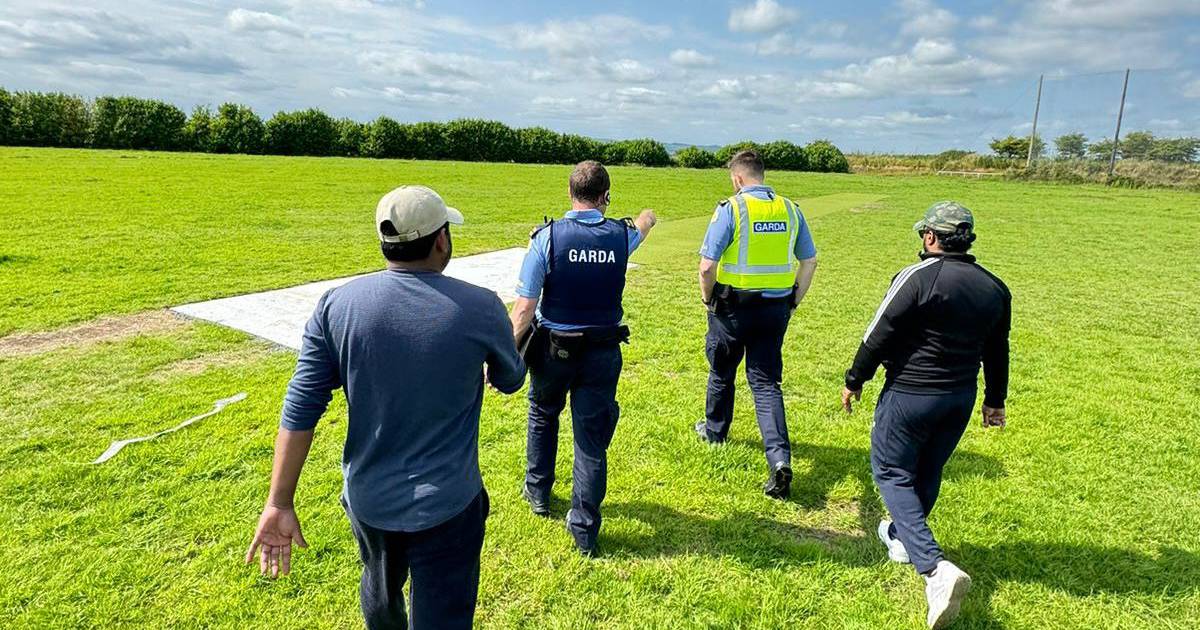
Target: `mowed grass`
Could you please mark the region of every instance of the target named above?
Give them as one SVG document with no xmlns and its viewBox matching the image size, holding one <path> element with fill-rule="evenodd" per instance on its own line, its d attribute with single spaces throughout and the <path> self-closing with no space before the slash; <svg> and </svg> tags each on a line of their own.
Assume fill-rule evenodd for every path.
<svg viewBox="0 0 1200 630">
<path fill-rule="evenodd" d="M 786 346 L 785 394 L 797 474 L 791 502 L 768 501 L 759 490 L 766 471 L 747 390 L 741 389 L 731 445 L 713 448 L 696 443 L 690 426 L 703 413 L 703 315 L 695 287 L 695 252 L 714 203 L 728 193 L 721 171 L 612 169 L 616 215 L 654 206 L 664 221 L 638 256 L 627 294 L 628 321 L 634 331 L 619 395 L 623 413 L 612 450 L 601 559 L 577 558 L 561 523 L 569 495 L 569 431 L 564 431 L 553 521 L 532 517 L 517 494 L 524 463 L 525 400 L 488 393 L 481 427 L 481 465 L 494 502 L 484 552 L 478 623 L 497 628 L 681 627 L 919 628 L 924 620 L 923 582 L 909 568 L 888 563 L 871 530 L 883 511 L 870 480 L 867 456 L 870 416 L 881 379 L 869 386 L 862 407 L 848 418 L 836 407 L 841 375 L 893 273 L 914 259 L 919 243 L 909 228 L 933 200 L 955 198 L 977 211 L 980 260 L 1007 281 L 1014 294 L 1013 370 L 1008 429 L 985 432 L 974 421 L 950 466 L 933 526 L 949 555 L 976 579 L 959 624 L 966 628 L 1193 628 L 1200 617 L 1200 277 L 1200 195 L 935 178 L 778 174 L 770 182 L 803 204 L 821 254 L 816 283 L 792 323 Z M 295 357 L 233 330 L 185 321 L 105 341 L 73 339 L 32 354 L 9 344 L 0 365 L 0 627 L 358 627 L 356 550 L 337 499 L 347 410 L 339 395 L 325 419 L 299 488 L 298 507 L 310 548 L 295 555 L 293 575 L 273 583 L 240 562 L 265 496 L 280 400 Z M 564 209 L 567 167 L 5 149 L 0 150 L 0 335 L 38 331 L 186 302 L 367 271 L 380 266 L 369 219 L 377 197 L 401 182 L 430 184 L 466 213 L 470 223 L 454 234 L 458 254 L 521 245 L 531 225 Z M 111 441 L 164 429 L 241 390 L 249 399 L 178 433 L 128 448 L 106 465 L 88 465 Z"/>
</svg>

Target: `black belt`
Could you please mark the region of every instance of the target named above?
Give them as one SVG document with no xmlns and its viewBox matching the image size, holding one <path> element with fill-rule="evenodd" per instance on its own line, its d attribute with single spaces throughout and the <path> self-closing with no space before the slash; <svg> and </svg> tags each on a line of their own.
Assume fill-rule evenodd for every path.
<svg viewBox="0 0 1200 630">
<path fill-rule="evenodd" d="M 549 339 L 550 353 L 553 358 L 566 359 L 591 347 L 607 346 L 628 342 L 630 334 L 629 328 L 623 325 L 617 326 L 590 328 L 572 331 L 565 331 L 551 330 L 543 328 Z"/>
</svg>

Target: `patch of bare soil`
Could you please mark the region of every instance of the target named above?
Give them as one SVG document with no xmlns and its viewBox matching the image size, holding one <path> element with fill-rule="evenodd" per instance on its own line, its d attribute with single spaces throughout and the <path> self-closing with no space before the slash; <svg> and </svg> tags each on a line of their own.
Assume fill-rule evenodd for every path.
<svg viewBox="0 0 1200 630">
<path fill-rule="evenodd" d="M 191 326 L 191 322 L 165 310 L 158 310 L 117 317 L 107 317 L 77 325 L 50 331 L 13 334 L 0 338 L 0 356 L 24 356 L 43 353 L 68 347 L 85 346 L 124 339 L 140 335 L 164 332 Z"/>
</svg>

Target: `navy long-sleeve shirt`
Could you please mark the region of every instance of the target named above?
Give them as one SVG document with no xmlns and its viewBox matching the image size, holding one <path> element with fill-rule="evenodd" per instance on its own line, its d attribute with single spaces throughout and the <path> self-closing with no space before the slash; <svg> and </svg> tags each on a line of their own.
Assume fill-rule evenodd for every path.
<svg viewBox="0 0 1200 630">
<path fill-rule="evenodd" d="M 982 362 L 985 384 L 984 405 L 995 408 L 1004 407 L 1008 388 L 1009 362 L 1009 336 L 1011 321 L 1011 294 L 1004 283 L 977 263 L 969 253 L 922 254 L 922 260 L 897 274 L 864 337 L 851 367 L 844 376 L 847 389 L 858 390 L 873 377 L 880 363 L 885 367 L 888 386 L 903 392 L 919 394 L 957 392 L 975 387 Z"/>
<path fill-rule="evenodd" d="M 508 394 L 523 386 L 526 369 L 517 352 L 505 307 L 495 293 L 439 273 L 390 270 L 359 278 L 324 294 L 307 324 L 295 373 L 288 386 L 280 426 L 290 430 L 312 430 L 326 409 L 335 389 L 343 387 L 349 406 L 349 426 L 343 453 L 344 495 L 356 517 L 377 529 L 412 532 L 434 527 L 464 510 L 483 488 L 478 462 L 478 436 L 484 384 L 482 368 L 486 363 L 490 384 Z"/>
</svg>

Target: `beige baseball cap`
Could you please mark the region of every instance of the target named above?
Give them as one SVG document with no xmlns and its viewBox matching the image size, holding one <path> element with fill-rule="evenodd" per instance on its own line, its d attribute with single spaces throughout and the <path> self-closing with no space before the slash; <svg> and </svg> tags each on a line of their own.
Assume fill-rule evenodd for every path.
<svg viewBox="0 0 1200 630">
<path fill-rule="evenodd" d="M 461 225 L 464 221 L 463 215 L 456 208 L 448 207 L 440 196 L 430 188 L 424 186 L 410 185 L 398 187 L 381 198 L 376 209 L 376 225 L 378 234 L 381 241 L 392 243 L 400 243 L 409 242 L 433 234 L 447 223 Z M 398 234 L 389 236 L 382 232 L 383 221 L 391 221 Z"/>
</svg>

